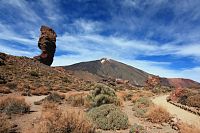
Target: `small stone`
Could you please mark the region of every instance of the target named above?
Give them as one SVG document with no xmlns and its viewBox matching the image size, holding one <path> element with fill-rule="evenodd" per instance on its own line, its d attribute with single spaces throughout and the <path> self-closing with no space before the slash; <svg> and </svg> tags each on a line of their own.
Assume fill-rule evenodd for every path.
<svg viewBox="0 0 200 133">
<path fill-rule="evenodd" d="M 168 126 L 170 124 L 166 123 L 163 123 L 160 125 L 164 126 Z"/>
</svg>

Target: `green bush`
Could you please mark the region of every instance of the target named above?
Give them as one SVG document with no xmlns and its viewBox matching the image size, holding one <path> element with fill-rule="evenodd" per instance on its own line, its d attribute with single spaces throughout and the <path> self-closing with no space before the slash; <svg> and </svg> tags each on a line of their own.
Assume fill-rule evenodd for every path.
<svg viewBox="0 0 200 133">
<path fill-rule="evenodd" d="M 111 130 L 124 129 L 128 128 L 128 119 L 127 115 L 122 112 L 119 108 L 112 104 L 106 104 L 99 107 L 92 108 L 88 113 L 89 118 L 95 123 L 98 128 L 106 130 Z"/>
<path fill-rule="evenodd" d="M 139 117 L 144 118 L 147 111 L 147 109 L 139 108 L 136 107 L 135 109 L 133 106 L 132 110 L 136 112 L 133 114 L 137 117 Z"/>
<path fill-rule="evenodd" d="M 143 97 L 139 98 L 134 104 L 132 110 L 136 112 L 135 113 L 134 115 L 137 117 L 144 117 L 148 109 L 153 103 L 151 102 L 152 101 L 147 98 Z"/>
<path fill-rule="evenodd" d="M 144 127 L 140 125 L 135 123 L 131 128 L 129 132 L 130 133 L 145 133 Z"/>
<path fill-rule="evenodd" d="M 111 88 L 103 84 L 98 84 L 100 83 L 96 84 L 93 88 L 93 91 L 91 91 L 90 95 L 87 96 L 87 100 L 90 101 L 92 107 L 96 107 L 100 106 L 104 104 L 109 104 L 114 103 L 115 105 L 119 105 L 119 100 L 116 95 L 114 89 Z"/>
</svg>

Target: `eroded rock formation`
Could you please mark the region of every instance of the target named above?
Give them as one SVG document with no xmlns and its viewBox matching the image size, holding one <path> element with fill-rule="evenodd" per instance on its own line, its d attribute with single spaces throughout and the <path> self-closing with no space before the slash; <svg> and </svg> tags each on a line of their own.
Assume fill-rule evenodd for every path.
<svg viewBox="0 0 200 133">
<path fill-rule="evenodd" d="M 38 56 L 33 57 L 38 60 L 42 63 L 49 66 L 53 63 L 53 60 L 56 49 L 56 38 L 57 36 L 54 30 L 53 29 L 46 26 L 41 26 L 40 30 L 41 32 L 40 37 L 38 43 L 38 47 L 41 49 L 42 53 Z"/>
<path fill-rule="evenodd" d="M 158 76 L 149 76 L 146 82 L 146 85 L 151 89 L 155 87 L 160 85 L 161 84 L 160 77 Z"/>
</svg>

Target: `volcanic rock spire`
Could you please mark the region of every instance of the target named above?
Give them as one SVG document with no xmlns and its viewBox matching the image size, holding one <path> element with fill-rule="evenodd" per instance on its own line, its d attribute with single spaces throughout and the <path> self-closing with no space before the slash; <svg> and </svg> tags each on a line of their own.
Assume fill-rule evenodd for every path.
<svg viewBox="0 0 200 133">
<path fill-rule="evenodd" d="M 57 36 L 54 30 L 53 29 L 46 26 L 41 26 L 40 31 L 41 32 L 40 37 L 38 43 L 38 47 L 41 49 L 42 53 L 38 56 L 33 57 L 38 60 L 42 63 L 49 66 L 52 64 L 54 56 L 56 49 L 56 38 Z"/>
</svg>

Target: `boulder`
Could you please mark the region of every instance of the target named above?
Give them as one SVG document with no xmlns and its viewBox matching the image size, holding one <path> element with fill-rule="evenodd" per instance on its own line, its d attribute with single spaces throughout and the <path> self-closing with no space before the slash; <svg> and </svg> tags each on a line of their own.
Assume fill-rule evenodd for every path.
<svg viewBox="0 0 200 133">
<path fill-rule="evenodd" d="M 41 26 L 40 31 L 41 32 L 40 37 L 38 43 L 38 47 L 41 49 L 42 53 L 38 56 L 33 57 L 42 63 L 49 66 L 53 63 L 53 60 L 56 49 L 56 38 L 57 36 L 54 30 L 53 29 L 46 26 Z"/>
<path fill-rule="evenodd" d="M 0 66 L 5 65 L 6 55 L 7 54 L 1 53 L 0 54 Z"/>
</svg>

